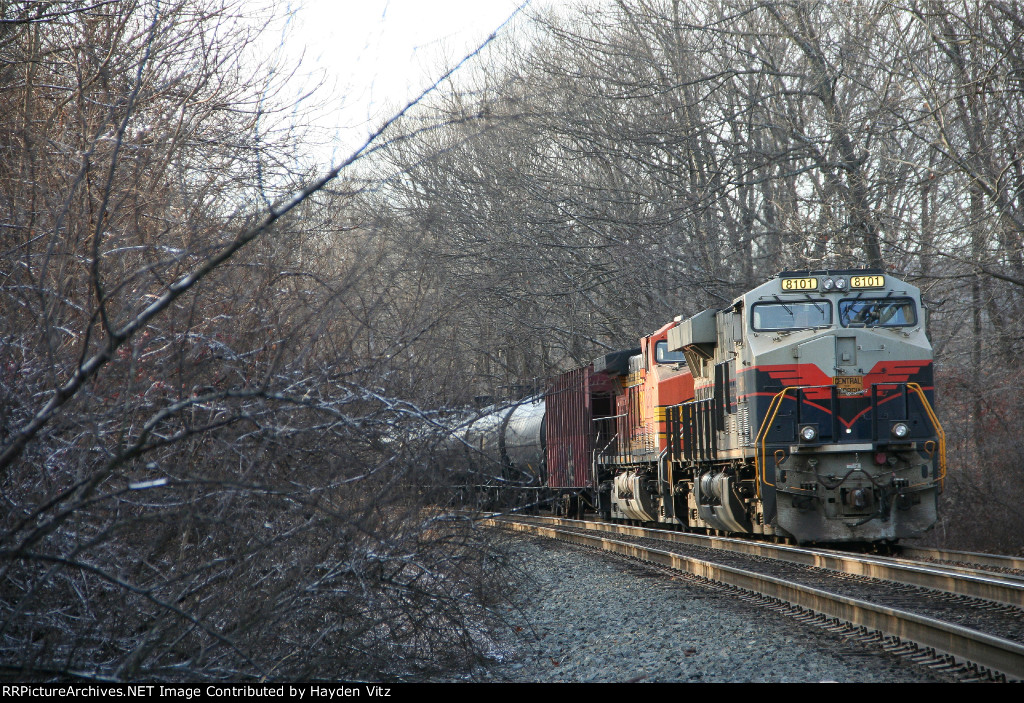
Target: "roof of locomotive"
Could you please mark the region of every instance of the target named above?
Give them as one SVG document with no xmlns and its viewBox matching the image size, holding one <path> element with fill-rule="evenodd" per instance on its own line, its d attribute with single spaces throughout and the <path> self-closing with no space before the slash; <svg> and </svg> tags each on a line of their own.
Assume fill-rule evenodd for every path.
<svg viewBox="0 0 1024 703">
<path fill-rule="evenodd" d="M 848 268 L 846 269 L 784 270 L 776 274 L 775 278 L 809 276 L 816 276 L 820 275 L 827 276 L 856 275 L 885 275 L 886 272 L 882 269 L 876 268 Z"/>
</svg>

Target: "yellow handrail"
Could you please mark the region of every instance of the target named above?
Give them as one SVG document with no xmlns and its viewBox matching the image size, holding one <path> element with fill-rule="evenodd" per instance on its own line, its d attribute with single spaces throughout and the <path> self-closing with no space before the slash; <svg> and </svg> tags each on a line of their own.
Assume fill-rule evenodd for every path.
<svg viewBox="0 0 1024 703">
<path fill-rule="evenodd" d="M 768 431 L 777 414 L 786 393 L 800 388 L 800 386 L 785 387 L 772 398 L 755 440 L 755 475 L 761 478 L 757 483 L 757 496 L 761 497 L 760 487 L 762 482 L 775 488 L 775 484 L 768 481 L 766 471 L 766 439 Z M 758 460 L 764 454 L 764 460 Z"/>
<path fill-rule="evenodd" d="M 946 476 L 947 465 L 946 462 L 946 439 L 944 430 L 941 425 L 922 388 L 919 383 L 907 382 L 907 387 L 915 391 L 918 395 L 927 414 L 935 429 L 939 442 L 939 475 L 938 480 L 943 483 Z"/>
</svg>

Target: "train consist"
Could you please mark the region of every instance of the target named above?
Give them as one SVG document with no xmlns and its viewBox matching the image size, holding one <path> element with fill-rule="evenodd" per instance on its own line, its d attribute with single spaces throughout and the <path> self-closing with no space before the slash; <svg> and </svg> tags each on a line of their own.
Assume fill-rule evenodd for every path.
<svg viewBox="0 0 1024 703">
<path fill-rule="evenodd" d="M 581 515 L 588 508 L 606 519 L 669 525 L 692 531 L 751 534 L 806 543 L 877 542 L 917 536 L 933 526 L 946 468 L 944 434 L 934 411 L 932 352 L 927 333 L 927 315 L 917 288 L 879 270 L 787 271 L 735 299 L 731 305 L 672 322 L 639 341 L 639 347 L 602 355 L 588 365 L 551 378 L 544 395 L 486 415 L 462 430 L 462 444 L 501 467 L 499 484 L 547 490 L 561 513 Z"/>
</svg>

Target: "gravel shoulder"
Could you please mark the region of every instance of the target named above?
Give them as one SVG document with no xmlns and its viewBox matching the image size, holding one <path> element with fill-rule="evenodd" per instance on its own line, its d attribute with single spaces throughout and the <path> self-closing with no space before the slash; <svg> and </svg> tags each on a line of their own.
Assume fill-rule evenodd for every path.
<svg viewBox="0 0 1024 703">
<path fill-rule="evenodd" d="M 947 682 L 953 679 L 817 627 L 805 628 L 789 617 L 680 578 L 670 578 L 652 567 L 550 540 L 518 536 L 508 547 L 530 577 L 517 585 L 505 613 L 509 628 L 492 633 L 491 664 L 451 681 L 526 682 Z"/>
</svg>

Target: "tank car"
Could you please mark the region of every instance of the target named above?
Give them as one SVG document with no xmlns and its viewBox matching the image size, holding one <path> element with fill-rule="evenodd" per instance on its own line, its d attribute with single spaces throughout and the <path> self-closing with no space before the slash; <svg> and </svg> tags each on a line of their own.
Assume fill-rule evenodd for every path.
<svg viewBox="0 0 1024 703">
<path fill-rule="evenodd" d="M 478 496 L 486 496 L 488 507 L 499 507 L 515 503 L 526 505 L 536 502 L 539 492 L 546 486 L 544 433 L 545 405 L 543 396 L 532 396 L 506 404 L 491 406 L 458 427 L 449 438 L 450 453 L 455 454 L 468 472 L 463 484 Z"/>
</svg>

